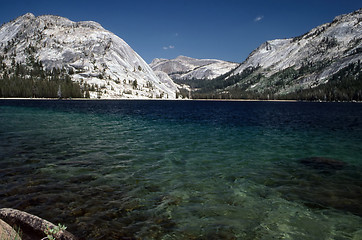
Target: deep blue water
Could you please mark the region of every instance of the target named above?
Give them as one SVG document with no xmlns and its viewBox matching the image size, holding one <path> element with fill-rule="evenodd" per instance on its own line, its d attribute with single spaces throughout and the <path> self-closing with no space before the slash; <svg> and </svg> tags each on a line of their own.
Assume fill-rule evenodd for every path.
<svg viewBox="0 0 362 240">
<path fill-rule="evenodd" d="M 0 100 L 0 206 L 20 209 L 47 219 L 54 223 L 64 223 L 71 232 L 83 239 L 362 239 L 362 104 L 354 103 L 251 102 L 184 101 L 81 101 Z M 299 160 L 312 157 L 324 157 L 303 161 Z"/>
</svg>

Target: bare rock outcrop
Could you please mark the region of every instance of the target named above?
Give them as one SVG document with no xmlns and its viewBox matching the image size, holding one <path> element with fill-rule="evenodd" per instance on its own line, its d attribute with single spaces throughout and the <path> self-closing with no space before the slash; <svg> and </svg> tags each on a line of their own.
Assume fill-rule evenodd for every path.
<svg viewBox="0 0 362 240">
<path fill-rule="evenodd" d="M 15 226 L 19 228 L 22 236 L 22 240 L 42 239 L 46 236 L 44 232 L 47 228 L 54 228 L 57 226 L 52 223 L 48 221 L 36 216 L 19 210 L 8 208 L 2 208 L 0 211 L 0 218 L 8 224 L 14 227 Z M 56 238 L 60 240 L 76 240 L 77 238 L 72 234 L 67 231 L 61 231 L 56 234 Z"/>
<path fill-rule="evenodd" d="M 9 225 L 5 222 L 1 220 L 0 221 L 0 239 L 3 240 L 12 240 L 16 239 L 20 240 L 21 239 L 18 233 Z"/>
</svg>

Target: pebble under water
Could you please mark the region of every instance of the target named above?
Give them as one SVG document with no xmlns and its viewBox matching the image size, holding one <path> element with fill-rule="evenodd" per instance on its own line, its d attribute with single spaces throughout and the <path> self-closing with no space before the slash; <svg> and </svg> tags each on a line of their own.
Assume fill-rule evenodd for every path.
<svg viewBox="0 0 362 240">
<path fill-rule="evenodd" d="M 247 102 L 186 101 L 85 101 L 0 100 L 0 208 L 8 207 L 25 211 L 53 222 L 66 225 L 69 231 L 81 239 L 319 239 L 362 239 L 362 105 L 358 103 Z"/>
</svg>

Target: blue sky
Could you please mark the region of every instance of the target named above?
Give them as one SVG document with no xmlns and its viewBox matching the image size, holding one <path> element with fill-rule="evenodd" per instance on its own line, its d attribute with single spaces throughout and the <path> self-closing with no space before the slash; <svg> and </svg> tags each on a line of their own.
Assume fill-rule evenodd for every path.
<svg viewBox="0 0 362 240">
<path fill-rule="evenodd" d="M 302 1 L 270 0 L 253 0 L 249 1 L 235 0 L 186 0 L 182 1 L 166 0 L 122 0 L 118 1 L 106 0 L 101 1 L 89 0 L 64 0 L 60 1 L 44 0 L 33 1 L 29 0 L 6 1 L 0 0 L 0 24 L 7 22 L 30 11 L 35 15 L 51 14 L 62 16 L 74 21 L 91 20 L 98 22 L 106 29 L 114 33 L 123 39 L 142 57 L 149 63 L 155 58 L 173 58 L 182 55 L 198 58 L 212 58 L 238 62 L 244 61 L 250 52 L 266 41 L 278 38 L 287 38 L 300 35 L 321 24 L 332 21 L 335 16 L 354 11 L 362 7 L 362 0 L 306 0 Z"/>
</svg>

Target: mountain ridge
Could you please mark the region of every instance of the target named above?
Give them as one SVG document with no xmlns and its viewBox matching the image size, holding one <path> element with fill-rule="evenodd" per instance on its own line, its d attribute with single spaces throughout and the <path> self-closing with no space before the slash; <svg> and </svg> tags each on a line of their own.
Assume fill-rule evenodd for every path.
<svg viewBox="0 0 362 240">
<path fill-rule="evenodd" d="M 344 85 L 353 77 L 354 81 L 349 83 L 356 87 L 361 79 L 362 74 L 360 68 L 362 45 L 362 8 L 351 13 L 338 16 L 331 22 L 316 27 L 304 34 L 293 38 L 268 40 L 251 52 L 249 56 L 235 69 L 208 82 L 202 81 L 191 81 L 191 79 L 183 79 L 183 83 L 188 84 L 193 90 L 193 98 L 261 98 L 265 99 L 274 98 L 288 98 L 292 97 L 299 98 L 297 93 L 301 93 L 316 94 L 311 98 L 333 100 L 333 96 L 328 99 L 327 95 L 334 91 L 339 91 L 339 89 L 329 90 L 324 89 L 332 86 Z M 338 99 L 351 100 L 353 94 L 353 99 L 360 99 L 361 92 L 357 86 L 353 93 L 340 92 Z M 310 89 L 317 89 L 321 93 L 317 94 Z M 348 77 L 341 77 L 341 71 Z M 337 74 L 341 79 L 336 79 Z M 337 82 L 328 83 L 332 80 Z"/>
<path fill-rule="evenodd" d="M 232 69 L 237 67 L 240 64 L 231 62 L 215 59 L 197 59 L 181 55 L 173 59 L 166 59 L 158 58 L 154 59 L 150 64 L 151 68 L 155 71 L 162 71 L 168 74 L 173 80 L 192 79 L 212 79 L 224 74 Z"/>
</svg>

